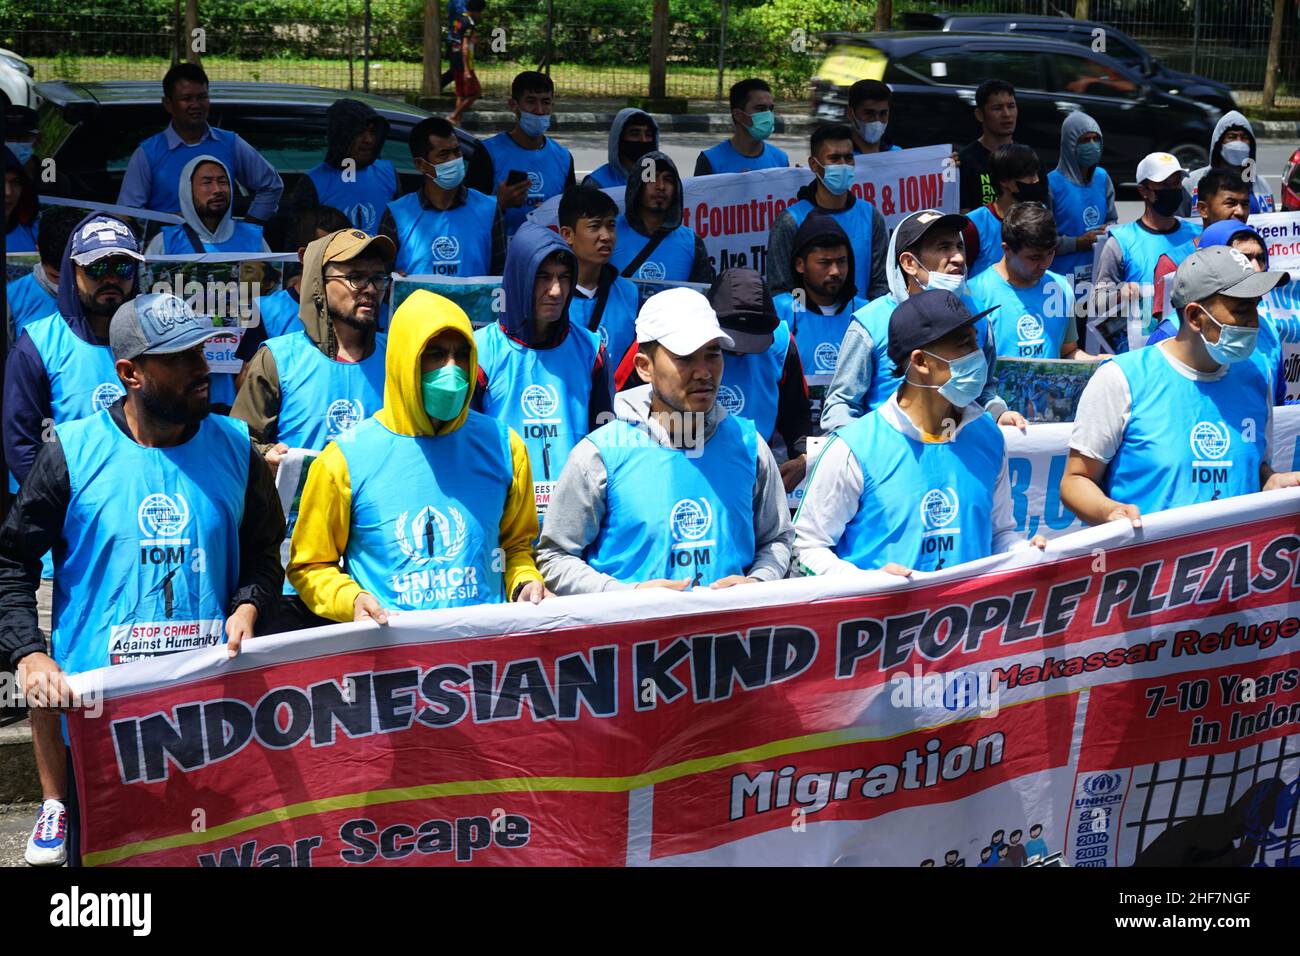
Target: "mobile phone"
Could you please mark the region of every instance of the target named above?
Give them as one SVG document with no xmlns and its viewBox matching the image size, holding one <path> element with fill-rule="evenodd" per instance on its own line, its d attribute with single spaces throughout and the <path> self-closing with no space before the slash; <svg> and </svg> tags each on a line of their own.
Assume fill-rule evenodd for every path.
<svg viewBox="0 0 1300 956">
<path fill-rule="evenodd" d="M 516 169 L 513 169 L 509 171 L 505 181 L 506 185 L 511 186 L 528 179 L 527 173 Z"/>
</svg>

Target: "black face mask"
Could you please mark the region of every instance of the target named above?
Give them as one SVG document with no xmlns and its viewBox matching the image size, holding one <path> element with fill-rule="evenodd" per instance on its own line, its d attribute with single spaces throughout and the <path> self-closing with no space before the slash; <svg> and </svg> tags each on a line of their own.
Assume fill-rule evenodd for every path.
<svg viewBox="0 0 1300 956">
<path fill-rule="evenodd" d="M 655 149 L 654 141 L 628 141 L 620 144 L 619 155 L 623 162 L 628 165 L 634 164 L 647 153 Z"/>
<path fill-rule="evenodd" d="M 1184 194 L 1183 189 L 1174 189 L 1154 190 L 1154 200 L 1150 202 L 1152 209 L 1161 216 L 1171 216 L 1177 211 L 1182 202 Z"/>
<path fill-rule="evenodd" d="M 1016 202 L 1045 202 L 1047 194 L 1047 184 L 1041 179 L 1035 183 L 1017 182 L 1013 196 Z"/>
</svg>

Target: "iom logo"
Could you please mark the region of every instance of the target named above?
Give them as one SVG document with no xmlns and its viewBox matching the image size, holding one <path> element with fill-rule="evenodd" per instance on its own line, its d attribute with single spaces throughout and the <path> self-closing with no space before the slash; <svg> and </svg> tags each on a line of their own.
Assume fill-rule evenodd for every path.
<svg viewBox="0 0 1300 956">
<path fill-rule="evenodd" d="M 451 236 L 439 236 L 432 241 L 431 248 L 431 254 L 435 260 L 444 261 L 458 260 L 460 256 L 460 246 L 458 238 Z"/>
<path fill-rule="evenodd" d="M 1083 780 L 1082 786 L 1085 793 L 1089 796 L 1096 797 L 1104 796 L 1114 793 L 1123 784 L 1120 774 L 1104 772 L 1095 774 Z"/>
<path fill-rule="evenodd" d="M 146 540 L 144 544 L 187 544 L 189 540 L 181 538 L 190 521 L 190 509 L 184 498 L 179 493 L 173 496 L 162 493 L 153 493 L 146 496 L 140 504 L 137 514 L 139 527 Z"/>
<path fill-rule="evenodd" d="M 1190 434 L 1190 442 L 1193 453 L 1197 459 L 1218 462 L 1227 454 L 1230 446 L 1230 433 L 1225 423 L 1221 421 L 1217 423 L 1206 421 L 1202 421 L 1194 425 Z"/>
<path fill-rule="evenodd" d="M 722 385 L 717 390 L 717 401 L 730 415 L 739 415 L 745 407 L 745 398 L 743 390 L 736 386 Z"/>
<path fill-rule="evenodd" d="M 330 403 L 326 412 L 326 418 L 329 434 L 333 437 L 352 430 L 364 419 L 364 409 L 360 400 L 338 399 Z"/>
<path fill-rule="evenodd" d="M 555 415 L 559 405 L 558 392 L 553 386 L 547 386 L 536 384 L 531 384 L 524 389 L 521 398 L 521 406 L 525 415 L 538 419 L 546 419 Z"/>
<path fill-rule="evenodd" d="M 818 373 L 833 373 L 837 367 L 839 346 L 829 342 L 825 342 L 818 345 L 814 351 L 814 367 Z"/>
<path fill-rule="evenodd" d="M 461 512 L 453 506 L 448 506 L 446 514 L 432 506 L 424 506 L 408 521 L 409 512 L 403 511 L 395 521 L 395 537 L 399 548 L 406 557 L 418 564 L 446 564 L 454 561 L 465 549 L 469 537 L 466 522 Z"/>
<path fill-rule="evenodd" d="M 706 536 L 711 529 L 713 517 L 711 506 L 706 498 L 694 499 L 680 499 L 673 507 L 670 514 L 670 526 L 674 541 L 688 543 L 698 542 Z"/>
<path fill-rule="evenodd" d="M 603 324 L 599 327 L 598 331 L 601 347 L 607 351 L 609 346 L 609 338 L 608 329 Z"/>
<path fill-rule="evenodd" d="M 92 397 L 92 403 L 95 411 L 107 409 L 125 394 L 122 388 L 114 383 L 103 383 L 95 388 Z"/>
<path fill-rule="evenodd" d="M 926 533 L 947 529 L 958 515 L 959 501 L 956 489 L 949 487 L 945 489 L 932 489 L 923 496 L 920 506 L 921 519 Z"/>
<path fill-rule="evenodd" d="M 1102 218 L 1099 208 L 1095 205 L 1090 205 L 1085 207 L 1082 213 L 1082 218 L 1086 229 L 1093 229 L 1101 224 Z"/>
<path fill-rule="evenodd" d="M 532 171 L 528 171 L 529 187 L 528 196 L 542 196 L 544 191 L 544 177 L 540 172 Z"/>
<path fill-rule="evenodd" d="M 642 264 L 638 272 L 638 277 L 651 280 L 661 280 L 665 279 L 666 273 L 662 263 L 652 260 L 648 260 Z"/>
<path fill-rule="evenodd" d="M 1044 326 L 1042 320 L 1033 314 L 1023 314 L 1017 321 L 1017 334 L 1021 343 L 1034 343 L 1041 342 L 1044 337 Z"/>
</svg>

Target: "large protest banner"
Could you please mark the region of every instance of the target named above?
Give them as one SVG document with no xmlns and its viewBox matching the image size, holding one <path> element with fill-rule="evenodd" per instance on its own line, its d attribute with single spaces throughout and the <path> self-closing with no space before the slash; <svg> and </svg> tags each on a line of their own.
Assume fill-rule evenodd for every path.
<svg viewBox="0 0 1300 956">
<path fill-rule="evenodd" d="M 796 201 L 796 192 L 813 179 L 813 173 L 805 166 L 683 178 L 683 223 L 702 238 L 716 272 L 732 267 L 751 268 L 765 274 L 765 254 L 769 229 L 787 206 Z M 935 208 L 945 212 L 958 212 L 958 176 L 951 160 L 951 146 L 943 145 L 857 156 L 853 194 L 874 204 L 891 230 L 903 217 L 922 209 Z M 552 197 L 530 213 L 529 218 L 551 228 L 557 225 L 559 197 Z M 625 187 L 604 189 L 623 210 Z"/>
<path fill-rule="evenodd" d="M 1149 515 L 1140 531 L 1120 521 L 1029 549 L 905 580 L 878 572 L 679 593 L 641 591 L 396 616 L 387 627 L 351 624 L 252 640 L 235 662 L 215 647 L 73 676 L 74 690 L 103 689 L 99 717 L 74 712 L 68 721 L 84 825 L 82 849 L 89 865 L 760 864 L 1021 865 L 1062 855 L 1071 866 L 1206 862 L 1281 864 L 1296 859 L 1300 729 L 1300 533 L 1300 490 L 1290 489 Z"/>
</svg>

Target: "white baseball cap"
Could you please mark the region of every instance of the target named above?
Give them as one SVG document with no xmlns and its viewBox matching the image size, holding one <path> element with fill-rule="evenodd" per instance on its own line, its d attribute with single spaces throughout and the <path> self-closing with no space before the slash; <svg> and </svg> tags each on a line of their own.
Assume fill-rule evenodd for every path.
<svg viewBox="0 0 1300 956">
<path fill-rule="evenodd" d="M 1187 170 L 1183 168 L 1177 158 L 1171 154 L 1163 152 L 1154 152 L 1144 157 L 1138 165 L 1136 172 L 1136 179 L 1138 183 L 1149 182 L 1159 183 L 1176 174 L 1186 174 Z"/>
<path fill-rule="evenodd" d="M 734 348 L 734 340 L 721 329 L 716 313 L 706 296 L 693 288 L 677 287 L 664 290 L 650 297 L 640 309 L 635 323 L 637 343 L 657 342 L 677 356 L 689 356 L 704 346 L 717 342 L 725 348 Z"/>
</svg>

